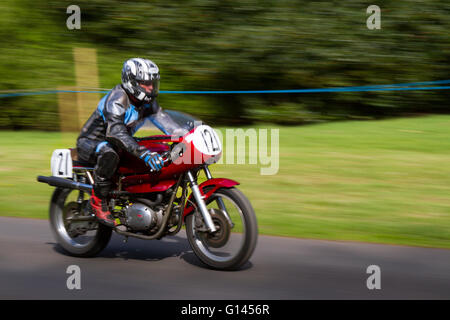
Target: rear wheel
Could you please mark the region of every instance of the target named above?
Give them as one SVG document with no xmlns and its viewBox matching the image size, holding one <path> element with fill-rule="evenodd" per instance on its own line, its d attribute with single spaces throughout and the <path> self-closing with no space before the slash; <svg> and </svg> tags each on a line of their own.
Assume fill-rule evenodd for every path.
<svg viewBox="0 0 450 320">
<path fill-rule="evenodd" d="M 87 209 L 88 199 L 84 199 L 84 195 L 82 191 L 60 188 L 56 188 L 53 194 L 50 206 L 50 223 L 51 229 L 57 241 L 64 249 L 70 255 L 82 257 L 90 257 L 95 255 L 105 248 L 109 241 L 112 233 L 112 229 L 103 225 L 98 223 L 95 218 L 90 215 Z"/>
<path fill-rule="evenodd" d="M 254 211 L 249 201 L 238 189 L 234 188 L 227 189 L 223 188 L 216 191 L 206 202 L 207 207 L 217 231 L 211 234 L 206 228 L 202 216 L 198 210 L 186 217 L 186 231 L 188 240 L 194 252 L 200 260 L 212 268 L 226 270 L 234 270 L 239 268 L 249 260 L 256 246 L 257 240 L 257 223 Z"/>
</svg>

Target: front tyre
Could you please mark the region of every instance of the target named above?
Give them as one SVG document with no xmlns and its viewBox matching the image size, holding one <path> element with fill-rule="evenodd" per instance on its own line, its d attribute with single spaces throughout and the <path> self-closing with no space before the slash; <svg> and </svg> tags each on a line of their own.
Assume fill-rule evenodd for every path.
<svg viewBox="0 0 450 320">
<path fill-rule="evenodd" d="M 198 210 L 186 217 L 186 231 L 188 240 L 194 252 L 200 260 L 209 266 L 215 269 L 226 270 L 234 270 L 238 269 L 248 261 L 253 253 L 256 246 L 258 230 L 256 217 L 253 209 L 249 201 L 242 192 L 235 188 L 227 189 L 223 188 L 218 190 L 206 200 L 206 205 L 217 231 L 213 234 L 207 231 L 201 215 Z"/>
<path fill-rule="evenodd" d="M 89 218 L 90 214 L 88 213 L 87 206 L 88 200 L 84 200 L 84 194 L 82 191 L 59 188 L 55 188 L 50 205 L 50 226 L 54 236 L 57 241 L 68 254 L 79 257 L 90 257 L 95 255 L 105 248 L 109 241 L 112 233 L 112 229 L 108 227 L 98 223 L 95 219 L 83 221 L 78 221 L 74 219 L 80 218 Z"/>
</svg>

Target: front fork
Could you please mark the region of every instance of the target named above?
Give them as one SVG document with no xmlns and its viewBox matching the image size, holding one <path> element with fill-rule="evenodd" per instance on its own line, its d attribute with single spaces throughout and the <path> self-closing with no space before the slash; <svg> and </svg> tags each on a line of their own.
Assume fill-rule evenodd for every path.
<svg viewBox="0 0 450 320">
<path fill-rule="evenodd" d="M 193 175 L 191 171 L 187 171 L 187 176 L 189 180 L 192 191 L 192 193 L 205 222 L 208 231 L 212 233 L 216 231 L 216 229 L 213 222 L 210 214 L 207 209 L 206 205 L 204 201 L 196 180 Z"/>
<path fill-rule="evenodd" d="M 206 207 L 206 205 L 203 199 L 204 198 L 201 193 L 199 187 L 195 178 L 191 171 L 188 171 L 187 174 L 191 187 L 193 195 L 198 205 L 200 212 L 202 215 L 206 225 L 207 229 L 211 232 L 215 232 L 216 230 L 210 214 Z M 233 228 L 234 224 L 229 216 L 224 203 L 222 199 L 218 197 L 217 201 L 221 211 L 222 211 L 231 228 Z M 208 180 L 212 179 L 212 176 L 207 166 L 204 166 L 203 169 Z"/>
<path fill-rule="evenodd" d="M 231 228 L 235 227 L 234 226 L 234 224 L 232 221 L 227 211 L 224 203 L 223 202 L 222 198 L 218 198 L 217 201 L 218 204 L 220 209 L 223 213 L 227 221 Z M 207 165 L 206 164 L 203 168 L 203 169 L 208 180 L 212 179 L 212 176 Z"/>
</svg>

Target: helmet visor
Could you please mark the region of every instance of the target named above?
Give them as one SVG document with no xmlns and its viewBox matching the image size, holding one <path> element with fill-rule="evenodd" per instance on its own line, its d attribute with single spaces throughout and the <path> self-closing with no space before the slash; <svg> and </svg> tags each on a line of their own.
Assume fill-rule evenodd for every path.
<svg viewBox="0 0 450 320">
<path fill-rule="evenodd" d="M 144 91 L 146 95 L 150 96 L 155 97 L 159 94 L 160 81 L 159 77 L 155 78 L 151 80 L 141 81 L 138 82 L 139 87 Z"/>
</svg>

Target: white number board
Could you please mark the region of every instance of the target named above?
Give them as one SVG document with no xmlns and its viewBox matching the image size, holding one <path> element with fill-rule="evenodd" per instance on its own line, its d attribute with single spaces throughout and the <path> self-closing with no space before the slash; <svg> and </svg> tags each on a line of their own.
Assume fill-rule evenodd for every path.
<svg viewBox="0 0 450 320">
<path fill-rule="evenodd" d="M 222 150 L 221 142 L 216 132 L 209 126 L 205 125 L 201 125 L 196 128 L 193 134 L 193 141 L 195 148 L 204 154 L 209 155 L 215 155 L 219 154 Z"/>
<path fill-rule="evenodd" d="M 57 177 L 72 178 L 72 162 L 71 153 L 69 149 L 55 149 L 52 155 L 51 162 L 51 167 L 52 175 Z"/>
</svg>

